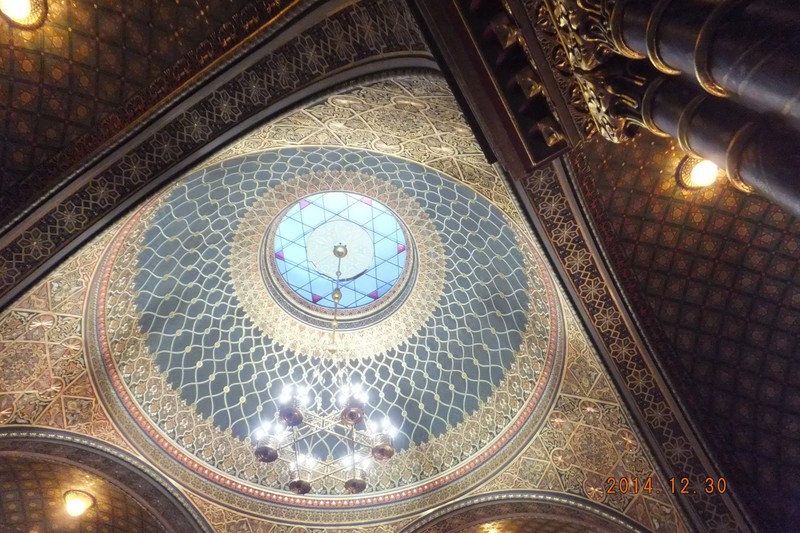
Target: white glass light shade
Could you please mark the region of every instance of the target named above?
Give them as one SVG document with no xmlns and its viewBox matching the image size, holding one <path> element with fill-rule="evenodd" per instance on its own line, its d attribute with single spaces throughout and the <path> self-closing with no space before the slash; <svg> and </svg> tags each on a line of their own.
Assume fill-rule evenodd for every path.
<svg viewBox="0 0 800 533">
<path fill-rule="evenodd" d="M 711 185 L 716 181 L 719 170 L 718 166 L 710 160 L 702 160 L 690 171 L 690 181 L 692 185 L 699 187 L 703 187 Z"/>
<path fill-rule="evenodd" d="M 16 21 L 21 22 L 26 20 L 30 16 L 32 8 L 31 1 L 29 0 L 0 0 L 0 10 L 10 18 Z"/>
<path fill-rule="evenodd" d="M 44 22 L 47 12 L 47 4 L 46 0 L 0 0 L 0 14 L 15 26 L 26 29 L 33 29 L 39 26 Z"/>
<path fill-rule="evenodd" d="M 686 156 L 681 161 L 678 166 L 676 173 L 676 177 L 678 185 L 686 189 L 698 189 L 710 186 L 718 180 L 720 173 L 719 167 L 713 162 L 709 160 L 702 160 Z"/>
<path fill-rule="evenodd" d="M 67 514 L 73 517 L 77 517 L 81 515 L 95 504 L 94 498 L 89 494 L 83 491 L 77 490 L 69 490 L 64 495 L 65 505 Z"/>
</svg>

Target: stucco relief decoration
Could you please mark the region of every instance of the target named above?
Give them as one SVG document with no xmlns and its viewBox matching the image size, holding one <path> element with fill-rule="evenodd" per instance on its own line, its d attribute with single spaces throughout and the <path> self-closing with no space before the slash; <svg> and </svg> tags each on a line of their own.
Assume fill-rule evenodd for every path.
<svg viewBox="0 0 800 533">
<path fill-rule="evenodd" d="M 482 158 L 442 81 L 413 76 L 360 87 L 289 114 L 234 143 L 92 243 L 0 316 L 3 348 L 24 358 L 26 335 L 51 341 L 57 315 L 94 316 L 88 326 L 60 341 L 80 352 L 75 368 L 86 369 L 85 353 L 97 380 L 91 384 L 85 370 L 59 394 L 50 394 L 50 380 L 37 380 L 24 395 L 2 389 L 4 424 L 47 425 L 95 436 L 122 447 L 129 447 L 107 421 L 96 392 L 127 438 L 168 475 L 204 497 L 190 497 L 211 523 L 289 531 L 299 523 L 351 523 L 355 506 L 362 525 L 348 525 L 353 531 L 396 531 L 421 511 L 462 494 L 532 488 L 576 494 L 619 512 L 650 529 L 685 530 L 675 505 L 666 495 L 607 495 L 603 475 L 650 475 L 664 483 L 572 313 L 563 314 L 537 250 L 504 183 Z M 273 326 L 256 317 L 255 300 L 243 304 L 247 287 L 267 298 L 265 270 L 258 264 L 274 246 L 264 246 L 287 207 L 338 188 L 348 189 L 357 203 L 373 196 L 402 222 L 404 243 L 444 268 L 431 270 L 427 301 L 394 308 L 378 296 L 375 308 L 363 306 L 378 332 L 387 318 L 416 308 L 407 338 L 427 339 L 413 347 L 392 343 L 385 351 L 354 358 L 299 355 L 281 345 L 274 353 L 259 352 L 256 344 Z M 387 374 L 391 384 L 370 398 L 381 409 L 401 401 L 408 423 L 402 430 L 399 459 L 371 480 L 369 490 L 356 500 L 337 494 L 335 485 L 323 486 L 317 495 L 296 499 L 281 486 L 286 476 L 254 464 L 248 438 L 273 381 L 292 374 L 282 363 L 290 363 L 321 385 L 327 370 L 373 366 L 376 384 Z M 477 385 L 457 407 L 445 376 L 452 358 L 405 358 L 399 365 L 386 363 L 393 352 L 419 349 L 435 338 L 433 323 L 477 310 L 470 298 L 453 307 L 469 284 L 497 296 L 492 305 L 512 299 L 528 316 L 513 326 L 488 314 L 489 330 L 468 326 L 454 340 L 454 351 L 483 351 L 501 361 L 476 372 L 473 358 L 464 358 L 461 372 Z M 553 237 L 569 250 L 570 271 L 592 269 L 592 258 L 580 245 L 580 231 L 567 219 L 565 198 L 547 192 L 538 204 L 550 219 L 564 223 Z M 605 287 L 590 278 L 578 290 L 603 307 L 605 328 L 620 327 L 620 315 L 604 303 Z M 408 281 L 400 275 L 397 283 L 420 291 L 422 258 L 411 258 Z M 233 335 L 233 322 L 212 326 L 210 319 L 230 314 L 240 324 L 250 322 L 246 335 Z M 613 341 L 621 356 L 636 359 L 636 346 L 626 337 Z M 393 119 L 423 123 L 407 125 L 409 137 L 391 137 Z M 495 237 L 461 240 L 476 221 Z M 532 177 L 541 192 L 554 182 L 552 173 Z M 407 400 L 412 379 L 424 398 Z M 31 397 L 37 414 L 35 420 L 24 414 Z M 250 247 L 231 261 L 237 241 Z M 319 449 L 336 455 L 336 447 L 321 441 Z M 449 200 L 445 208 L 431 197 L 431 191 Z M 453 385 L 465 390 L 462 374 L 457 371 Z M 99 343 L 97 333 L 105 327 L 109 342 Z M 492 341 L 503 329 L 509 329 L 499 345 Z M 496 269 L 497 276 L 488 275 L 475 265 Z M 62 405 L 74 412 L 64 423 Z M 22 380 L 35 371 L 35 364 L 20 374 Z M 526 288 L 512 296 L 511 283 Z M 262 513 L 275 517 L 270 521 L 252 517 Z M 431 120 L 433 116 L 452 117 L 452 122 Z M 236 383 L 250 384 L 252 390 L 236 389 Z M 500 464 L 500 475 L 486 478 Z M 301 323 L 276 307 L 286 319 Z M 307 182 L 312 188 L 292 188 Z"/>
<path fill-rule="evenodd" d="M 82 253 L 62 265 L 8 309 L 0 314 L 0 426 L 34 426 L 68 430 L 94 436 L 123 447 L 124 443 L 109 421 L 99 404 L 88 374 L 83 341 L 84 333 L 82 324 L 83 302 L 93 269 L 97 262 L 106 239 L 101 239 L 84 249 Z"/>
</svg>

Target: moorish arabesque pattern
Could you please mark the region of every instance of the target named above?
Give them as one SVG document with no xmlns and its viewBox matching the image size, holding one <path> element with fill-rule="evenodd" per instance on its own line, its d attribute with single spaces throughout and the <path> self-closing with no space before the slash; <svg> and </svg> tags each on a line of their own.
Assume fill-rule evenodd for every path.
<svg viewBox="0 0 800 533">
<path fill-rule="evenodd" d="M 551 411 L 547 423 L 539 429 L 527 451 L 513 465 L 506 479 L 516 486 L 538 487 L 580 494 L 589 501 L 598 501 L 612 512 L 622 512 L 650 529 L 656 524 L 673 523 L 671 530 L 681 531 L 687 528 L 672 499 L 661 497 L 644 497 L 609 498 L 597 488 L 595 479 L 610 472 L 638 472 L 661 476 L 645 451 L 644 440 L 631 423 L 618 398 L 610 389 L 610 383 L 595 353 L 589 349 L 583 332 L 578 332 L 574 318 L 568 318 L 566 324 L 582 341 L 575 338 L 565 346 L 567 368 L 556 404 L 558 413 Z M 373 95 L 367 89 L 357 89 L 362 96 L 371 98 L 373 102 L 409 92 L 404 85 L 418 92 L 417 99 L 424 96 L 423 87 L 427 84 L 440 106 L 445 104 L 443 85 L 439 80 L 412 78 L 407 84 L 394 82 L 377 84 Z M 226 521 L 239 523 L 254 530 L 276 526 L 251 518 L 246 518 L 231 511 L 222 511 L 214 503 L 193 497 L 211 522 L 220 526 Z M 476 158 L 475 168 L 465 164 L 460 167 L 472 173 L 459 180 L 479 185 L 500 198 L 503 193 L 503 183 L 490 167 Z M 372 120 L 369 127 L 365 127 L 361 142 L 370 142 L 381 133 L 376 120 Z M 326 123 L 315 122 L 316 128 L 307 135 L 330 135 L 328 123 L 336 123 L 336 112 Z M 608 444 L 594 454 L 586 448 L 586 440 L 597 438 Z M 510 198 L 506 205 L 511 219 L 521 220 Z M 369 526 L 370 530 L 396 531 L 400 522 L 389 526 Z M 288 117 L 284 125 L 304 119 L 304 111 Z M 255 133 L 250 146 L 259 143 L 259 133 Z M 349 142 L 358 145 L 358 136 L 352 135 Z M 274 143 L 277 136 L 263 135 Z M 59 270 L 54 273 L 53 281 L 57 281 Z M 572 462 L 563 460 L 572 453 Z M 499 485 L 491 485 L 486 490 L 496 489 Z M 88 427 L 80 427 L 79 431 L 90 431 Z M 428 117 L 429 113 L 420 113 L 419 117 Z M 488 180 L 479 179 L 482 173 Z"/>
</svg>

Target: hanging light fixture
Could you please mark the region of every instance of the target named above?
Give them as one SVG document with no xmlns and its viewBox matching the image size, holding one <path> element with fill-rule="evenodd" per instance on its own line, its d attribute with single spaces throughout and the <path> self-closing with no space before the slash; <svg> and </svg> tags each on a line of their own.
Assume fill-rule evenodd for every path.
<svg viewBox="0 0 800 533">
<path fill-rule="evenodd" d="M 371 456 L 378 461 L 384 461 L 389 459 L 394 455 L 395 451 L 392 443 L 397 433 L 397 429 L 392 424 L 389 418 L 385 417 L 380 425 L 373 422 L 368 422 L 368 430 L 371 437 Z"/>
<path fill-rule="evenodd" d="M 686 155 L 680 162 L 676 170 L 676 180 L 679 186 L 685 189 L 695 190 L 713 185 L 720 178 L 720 169 L 716 164 L 709 160 L 705 160 L 694 158 Z"/>
<path fill-rule="evenodd" d="M 374 461 L 381 462 L 390 459 L 394 454 L 393 440 L 397 434 L 397 430 L 387 416 L 379 423 L 368 420 L 365 410 L 370 397 L 361 383 L 344 381 L 334 398 L 336 404 L 322 414 L 309 408 L 311 391 L 305 386 L 292 383 L 284 386 L 277 400 L 276 419 L 263 425 L 255 434 L 254 454 L 259 462 L 271 463 L 281 460 L 287 463 L 288 487 L 294 494 L 303 495 L 312 491 L 314 482 L 330 476 L 342 480 L 344 491 L 352 495 L 366 490 L 368 473 Z M 313 438 L 319 439 L 321 435 L 338 439 L 346 444 L 347 454 L 335 463 L 317 461 L 310 453 L 311 447 L 307 442 Z M 331 298 L 334 303 L 334 312 L 331 324 L 331 341 L 329 350 L 335 353 L 339 306 L 342 299 L 341 283 L 342 263 L 348 252 L 346 245 L 340 243 L 333 246 L 333 254 L 337 261 L 336 282 Z"/>
<path fill-rule="evenodd" d="M 332 476 L 342 479 L 345 491 L 349 493 L 359 493 L 366 489 L 368 473 L 374 462 L 382 462 L 391 458 L 395 453 L 393 441 L 398 432 L 387 416 L 380 422 L 368 421 L 364 410 L 369 397 L 359 384 L 343 386 L 338 395 L 340 409 L 321 414 L 307 408 L 307 390 L 297 385 L 286 386 L 278 401 L 276 421 L 264 424 L 256 433 L 254 454 L 259 462 L 272 463 L 281 460 L 287 463 L 289 490 L 301 496 L 311 491 L 313 481 Z M 345 443 L 348 453 L 336 464 L 326 464 L 324 469 L 318 472 L 316 468 L 320 463 L 310 453 L 310 447 L 307 441 L 321 435 L 332 436 Z"/>
<path fill-rule="evenodd" d="M 96 503 L 94 497 L 89 493 L 79 490 L 68 490 L 64 495 L 65 505 L 67 514 L 73 517 L 78 517 L 82 515 Z"/>
<path fill-rule="evenodd" d="M 0 14 L 12 25 L 22 29 L 34 29 L 42 25 L 47 15 L 47 4 L 46 0 L 0 0 Z"/>
</svg>

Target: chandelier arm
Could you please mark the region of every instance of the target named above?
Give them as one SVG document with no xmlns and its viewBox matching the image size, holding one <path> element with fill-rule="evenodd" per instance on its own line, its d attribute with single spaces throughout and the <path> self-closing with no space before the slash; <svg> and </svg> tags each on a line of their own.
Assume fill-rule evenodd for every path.
<svg viewBox="0 0 800 533">
<path fill-rule="evenodd" d="M 297 435 L 297 428 L 293 426 L 292 431 L 292 441 L 293 449 L 295 456 L 294 461 L 295 459 L 295 463 L 299 468 L 299 460 L 300 454 L 299 454 L 297 442 L 298 442 Z"/>
<path fill-rule="evenodd" d="M 325 427 L 310 427 L 310 424 L 305 424 L 305 426 L 309 428 L 309 432 L 302 435 L 296 440 L 300 441 L 304 441 L 318 434 L 325 433 L 330 433 L 329 429 Z"/>
<path fill-rule="evenodd" d="M 355 442 L 355 425 L 350 427 L 351 440 L 350 444 L 351 458 L 351 463 L 352 475 L 355 476 L 356 469 L 355 452 L 356 447 Z"/>
</svg>

